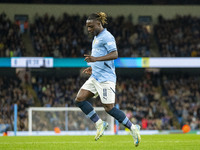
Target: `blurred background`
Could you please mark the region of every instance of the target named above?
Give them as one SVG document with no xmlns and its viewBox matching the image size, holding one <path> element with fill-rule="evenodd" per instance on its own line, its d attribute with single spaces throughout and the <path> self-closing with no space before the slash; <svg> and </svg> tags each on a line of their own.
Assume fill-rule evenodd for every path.
<svg viewBox="0 0 200 150">
<path fill-rule="evenodd" d="M 120 109 L 124 110 L 129 119 L 134 123 L 140 124 L 143 130 L 176 131 L 181 130 L 186 123 L 195 134 L 200 128 L 200 64 L 194 62 L 190 63 L 190 60 L 200 60 L 200 1 L 196 0 L 137 0 L 133 1 L 127 0 L 85 0 L 84 2 L 80 0 L 59 0 L 55 1 L 51 0 L 9 0 L 0 0 L 0 132 L 14 131 L 14 104 L 18 105 L 17 122 L 17 131 L 28 131 L 28 107 L 75 107 L 74 100 L 77 93 L 81 86 L 89 78 L 80 72 L 88 65 L 84 62 L 83 54 L 90 54 L 92 39 L 88 37 L 85 23 L 88 15 L 95 12 L 104 11 L 108 16 L 108 23 L 105 27 L 113 34 L 116 39 L 119 55 L 119 61 L 123 59 L 124 63 L 119 63 L 116 69 L 117 77 L 116 100 L 116 104 L 119 104 Z M 64 125 L 65 121 L 60 120 L 56 120 L 57 115 L 45 115 L 35 114 L 37 125 L 32 126 L 35 131 L 45 131 L 53 130 L 54 126 L 59 126 L 61 130 L 65 130 Z M 71 130 L 89 130 L 82 122 L 81 115 L 72 114 L 68 127 Z M 162 64 L 158 67 L 151 67 L 150 61 L 155 58 L 159 58 L 158 64 Z M 89 100 L 96 107 L 102 107 L 99 98 Z M 180 58 L 186 58 L 189 62 L 184 65 L 184 59 L 178 66 L 177 63 Z M 163 61 L 168 64 L 171 61 L 168 58 L 175 60 L 171 65 L 162 65 Z M 126 58 L 134 61 L 133 64 L 126 62 Z M 51 123 L 45 122 L 44 118 L 48 118 Z M 121 125 L 119 130 L 125 130 Z M 47 127 L 51 124 L 53 127 Z M 138 65 L 138 61 L 142 63 Z"/>
</svg>

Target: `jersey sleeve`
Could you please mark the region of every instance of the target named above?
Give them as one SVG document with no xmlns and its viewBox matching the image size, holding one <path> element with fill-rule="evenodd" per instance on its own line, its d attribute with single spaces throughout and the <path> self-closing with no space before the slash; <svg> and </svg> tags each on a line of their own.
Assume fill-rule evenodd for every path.
<svg viewBox="0 0 200 150">
<path fill-rule="evenodd" d="M 106 36 L 104 45 L 108 52 L 109 53 L 113 51 L 117 50 L 116 42 L 114 37 L 107 37 Z"/>
</svg>

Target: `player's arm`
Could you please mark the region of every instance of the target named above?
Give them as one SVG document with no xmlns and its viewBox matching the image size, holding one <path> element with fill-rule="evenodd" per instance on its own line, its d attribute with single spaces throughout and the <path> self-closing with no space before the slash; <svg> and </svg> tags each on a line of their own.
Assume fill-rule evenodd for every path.
<svg viewBox="0 0 200 150">
<path fill-rule="evenodd" d="M 118 53 L 117 50 L 113 51 L 104 56 L 98 57 L 94 57 L 90 55 L 86 54 L 84 54 L 85 58 L 85 61 L 88 62 L 104 61 L 113 60 L 118 58 Z"/>
</svg>

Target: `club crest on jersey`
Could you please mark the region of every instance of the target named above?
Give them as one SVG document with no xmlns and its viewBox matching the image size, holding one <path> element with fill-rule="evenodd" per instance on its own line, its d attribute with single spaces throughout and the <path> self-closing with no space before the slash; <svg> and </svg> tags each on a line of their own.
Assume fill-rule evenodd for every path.
<svg viewBox="0 0 200 150">
<path fill-rule="evenodd" d="M 93 41 L 93 44 L 98 44 L 99 42 L 100 41 L 95 38 Z"/>
</svg>

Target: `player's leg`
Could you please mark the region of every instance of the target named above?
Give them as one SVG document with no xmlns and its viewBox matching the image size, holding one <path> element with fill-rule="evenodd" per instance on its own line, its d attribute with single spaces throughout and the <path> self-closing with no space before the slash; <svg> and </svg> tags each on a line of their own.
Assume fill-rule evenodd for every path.
<svg viewBox="0 0 200 150">
<path fill-rule="evenodd" d="M 76 98 L 76 105 L 92 120 L 95 124 L 97 129 L 97 133 L 95 137 L 95 140 L 98 140 L 103 134 L 105 129 L 106 130 L 108 126 L 108 123 L 104 121 L 101 120 L 95 111 L 92 106 L 87 100 L 95 95 L 96 97 L 98 94 L 96 88 L 94 85 L 94 78 L 89 78 L 84 84 L 79 91 Z"/>
<path fill-rule="evenodd" d="M 115 106 L 114 108 L 114 104 L 103 104 L 104 107 L 106 112 L 110 115 L 112 116 L 126 127 L 129 129 L 131 129 L 132 124 L 133 125 L 130 120 L 126 117 L 125 113 L 119 109 L 118 110 Z"/>
<path fill-rule="evenodd" d="M 94 96 L 94 94 L 89 91 L 83 89 L 79 89 L 81 90 L 79 91 L 75 100 L 76 105 L 86 114 L 88 118 L 89 118 L 95 123 L 100 119 L 96 112 L 95 111 L 93 107 L 87 100 Z"/>
<path fill-rule="evenodd" d="M 89 118 L 97 125 L 102 122 L 102 121 L 99 117 L 95 111 L 93 107 L 87 100 L 91 98 L 97 93 L 94 86 L 93 85 L 92 81 L 90 80 L 92 79 L 88 79 L 85 83 L 81 88 L 78 93 L 75 100 L 76 105 L 86 114 L 88 118 Z"/>
<path fill-rule="evenodd" d="M 115 106 L 114 108 L 114 104 L 103 104 L 104 108 L 105 108 L 106 112 L 112 116 L 126 127 L 131 130 L 130 131 L 130 132 L 133 137 L 135 146 L 138 146 L 141 140 L 140 134 L 139 132 L 140 130 L 140 126 L 138 125 L 131 124 L 133 123 L 128 119 L 124 113 L 124 112 L 119 109 L 118 110 Z"/>
<path fill-rule="evenodd" d="M 110 115 L 112 116 L 121 123 L 124 124 L 127 128 L 131 129 L 132 123 L 130 121 L 123 112 L 115 107 L 114 108 L 115 98 L 115 83 L 111 82 L 97 83 L 99 82 L 95 83 L 96 88 L 101 99 L 101 101 L 104 107 L 106 112 Z"/>
<path fill-rule="evenodd" d="M 101 103 L 102 102 L 106 112 L 112 116 L 126 127 L 129 128 L 134 139 L 134 142 L 135 146 L 138 146 L 139 142 L 140 142 L 141 138 L 139 133 L 140 127 L 139 125 L 133 125 L 131 121 L 127 118 L 123 111 L 114 107 L 115 99 L 115 83 L 111 82 L 106 82 L 104 83 L 97 83 L 95 84 L 99 95 L 101 99 Z"/>
</svg>

